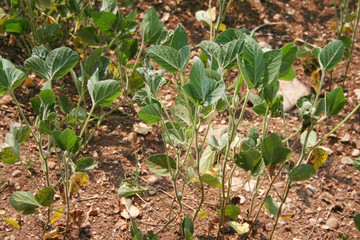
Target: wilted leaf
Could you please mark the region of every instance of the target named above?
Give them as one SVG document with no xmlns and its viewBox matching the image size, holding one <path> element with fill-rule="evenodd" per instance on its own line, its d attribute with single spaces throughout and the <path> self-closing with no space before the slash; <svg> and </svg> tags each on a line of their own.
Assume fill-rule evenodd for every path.
<svg viewBox="0 0 360 240">
<path fill-rule="evenodd" d="M 320 168 L 327 159 L 328 155 L 328 154 L 324 149 L 320 148 L 315 148 L 311 153 L 310 159 L 308 160 L 308 164 L 314 167 L 316 170 Z"/>
<path fill-rule="evenodd" d="M 241 212 L 240 208 L 234 205 L 227 205 L 225 211 L 225 216 L 232 218 L 233 220 L 237 220 L 238 218 L 238 214 L 239 216 Z"/>
<path fill-rule="evenodd" d="M 204 182 L 212 186 L 213 187 L 217 188 L 221 188 L 221 184 L 219 180 L 218 181 L 217 177 L 207 173 L 205 173 L 201 175 L 200 179 Z"/>
<path fill-rule="evenodd" d="M 61 207 L 58 207 L 54 210 L 57 210 L 53 216 L 51 217 L 50 222 L 51 223 L 53 223 L 59 219 L 64 213 L 61 211 L 63 211 L 63 207 L 59 206 Z"/>
<path fill-rule="evenodd" d="M 45 239 L 50 239 L 57 238 L 59 234 L 59 228 L 57 228 L 44 234 L 42 238 Z"/>
<path fill-rule="evenodd" d="M 206 209 L 204 210 L 198 213 L 200 214 L 198 216 L 201 218 L 206 218 L 208 215 L 208 213 Z"/>
<path fill-rule="evenodd" d="M 14 219 L 0 218 L 0 220 L 4 221 L 10 224 L 15 227 L 15 228 L 20 229 L 20 226 L 17 221 L 13 220 Z"/>
<path fill-rule="evenodd" d="M 16 192 L 11 195 L 9 199 L 9 201 L 12 207 L 19 213 L 23 215 L 28 215 L 37 212 L 40 205 L 37 201 L 34 195 L 33 196 L 30 192 L 26 192 L 20 191 L 21 192 Z"/>
<path fill-rule="evenodd" d="M 175 169 L 176 167 L 176 163 L 174 159 L 170 156 L 165 154 L 158 154 L 148 157 L 148 159 L 146 161 L 146 163 L 149 169 L 153 172 L 161 176 L 168 176 L 170 175 L 169 168 Z"/>
<path fill-rule="evenodd" d="M 123 197 L 127 197 L 135 194 L 142 193 L 146 190 L 139 188 L 136 186 L 132 184 L 128 181 L 124 180 L 119 187 L 118 192 L 119 196 Z"/>
<path fill-rule="evenodd" d="M 230 221 L 226 223 L 233 228 L 237 233 L 241 235 L 242 234 L 247 233 L 250 229 L 250 225 L 247 223 L 245 223 L 241 224 L 235 221 Z"/>
<path fill-rule="evenodd" d="M 95 163 L 94 164 L 94 159 L 90 157 L 85 157 L 80 159 L 79 159 L 77 163 L 76 162 L 76 167 L 75 171 L 78 172 L 82 171 L 91 170 L 95 168 L 99 164 Z"/>
<path fill-rule="evenodd" d="M 80 186 L 88 186 L 89 182 L 89 175 L 85 172 L 77 172 L 73 175 L 72 180 L 73 181 L 71 182 L 76 183 Z"/>
<path fill-rule="evenodd" d="M 307 164 L 301 164 L 296 167 L 290 172 L 289 177 L 291 181 L 302 181 L 310 179 L 316 173 L 316 169 L 311 165 Z"/>
<path fill-rule="evenodd" d="M 38 203 L 39 203 L 43 206 L 50 206 L 54 199 L 55 192 L 53 188 L 49 187 L 46 187 L 40 191 L 39 194 L 36 194 L 35 197 Z"/>
<path fill-rule="evenodd" d="M 279 208 L 278 205 L 278 203 L 273 199 L 271 195 L 268 195 L 265 200 L 264 204 L 264 208 L 271 214 L 275 216 L 277 216 Z"/>
</svg>

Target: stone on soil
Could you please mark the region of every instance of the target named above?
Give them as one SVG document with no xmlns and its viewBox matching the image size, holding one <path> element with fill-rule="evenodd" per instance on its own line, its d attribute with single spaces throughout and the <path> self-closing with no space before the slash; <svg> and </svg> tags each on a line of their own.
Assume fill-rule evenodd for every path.
<svg viewBox="0 0 360 240">
<path fill-rule="evenodd" d="M 354 92 L 357 98 L 357 100 L 360 100 L 360 89 L 355 89 Z"/>
<path fill-rule="evenodd" d="M 134 131 L 139 134 L 144 135 L 146 135 L 151 131 L 152 127 L 147 125 L 147 124 L 141 122 L 137 124 L 134 124 Z"/>
<path fill-rule="evenodd" d="M 341 138 L 341 142 L 349 142 L 350 140 L 350 135 L 351 134 L 347 133 Z"/>
<path fill-rule="evenodd" d="M 360 156 L 360 150 L 358 149 L 354 149 L 352 153 L 353 158 L 354 157 L 356 157 Z"/>
<path fill-rule="evenodd" d="M 147 179 L 149 180 L 147 180 L 149 184 L 154 184 L 158 182 L 163 179 L 163 177 L 156 175 L 152 175 Z"/>
<path fill-rule="evenodd" d="M 23 173 L 19 170 L 15 170 L 14 172 L 13 170 L 12 177 L 15 178 L 20 177 L 22 174 Z"/>
<path fill-rule="evenodd" d="M 341 160 L 341 164 L 346 165 L 352 165 L 353 164 L 353 160 L 349 157 L 343 157 Z"/>
<path fill-rule="evenodd" d="M 57 164 L 54 162 L 50 162 L 49 161 L 48 166 L 50 170 L 54 170 L 55 169 Z"/>
<path fill-rule="evenodd" d="M 333 229 L 337 229 L 338 228 L 340 223 L 338 219 L 334 217 L 330 217 L 326 222 L 326 226 L 327 226 Z"/>
<path fill-rule="evenodd" d="M 310 89 L 304 84 L 302 82 L 295 78 L 294 80 L 290 81 L 280 81 L 280 86 L 279 91 L 278 93 L 284 96 L 284 111 L 287 112 L 294 108 L 296 105 L 297 100 L 301 97 L 307 95 L 311 93 Z"/>
</svg>

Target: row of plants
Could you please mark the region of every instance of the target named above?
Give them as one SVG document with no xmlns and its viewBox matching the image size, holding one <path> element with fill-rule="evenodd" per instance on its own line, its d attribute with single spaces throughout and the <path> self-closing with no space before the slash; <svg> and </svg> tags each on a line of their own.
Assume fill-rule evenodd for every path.
<svg viewBox="0 0 360 240">
<path fill-rule="evenodd" d="M 96 6 L 96 2 L 70 1 L 41 2 L 35 1 L 10 1 L 11 10 L 2 23 L 2 29 L 14 36 L 16 41 L 29 56 L 22 66 L 15 66 L 8 60 L 0 58 L 0 94 L 11 94 L 25 125 L 18 127 L 11 126 L 10 131 L 5 140 L 9 146 L 2 149 L 0 159 L 3 164 L 20 163 L 34 184 L 37 193 L 20 191 L 12 194 L 9 200 L 17 212 L 24 215 L 37 213 L 41 207 L 46 211 L 43 232 L 43 238 L 54 237 L 62 233 L 58 231 L 49 231 L 49 227 L 65 213 L 66 225 L 63 233 L 66 239 L 72 212 L 71 200 L 78 192 L 80 187 L 88 185 L 89 177 L 86 171 L 94 169 L 97 165 L 92 157 L 79 157 L 105 118 L 127 101 L 142 107 L 137 115 L 149 125 L 160 124 L 166 152 L 147 157 L 146 163 L 149 169 L 156 174 L 168 177 L 172 181 L 173 197 L 167 217 L 168 221 L 154 234 L 151 230 L 145 237 L 132 218 L 131 235 L 136 239 L 158 239 L 158 235 L 179 217 L 185 216 L 180 226 L 184 239 L 192 239 L 195 232 L 194 223 L 199 217 L 208 217 L 203 203 L 208 196 L 204 186 L 209 186 L 219 195 L 218 210 L 218 239 L 224 236 L 224 225 L 229 225 L 239 233 L 251 236 L 263 207 L 275 218 L 270 237 L 274 234 L 290 189 L 296 186 L 296 182 L 309 180 L 327 159 L 327 153 L 319 146 L 358 110 L 360 103 L 343 120 L 324 136 L 316 136 L 316 126 L 340 112 L 347 102 L 340 86 L 326 94 L 323 86 L 327 73 L 332 71 L 345 55 L 348 60 L 347 46 L 343 39 L 332 42 L 322 48 L 306 44 L 299 47 L 294 43 L 289 43 L 280 49 L 263 50 L 255 40 L 254 33 L 244 29 L 219 29 L 232 1 L 220 1 L 220 17 L 215 24 L 210 20 L 210 41 L 202 41 L 198 46 L 201 51 L 191 60 L 191 49 L 185 29 L 180 25 L 175 29 L 167 30 L 153 8 L 147 11 L 140 25 L 141 41 L 133 37 L 137 27 L 136 12 L 132 11 L 126 16 L 119 12 L 115 0 L 102 1 L 101 6 Z M 277 94 L 280 80 L 289 81 L 296 77 L 292 64 L 295 60 L 310 57 L 316 61 L 319 79 L 315 94 L 302 97 L 297 101 L 300 123 L 298 130 L 291 135 L 287 135 L 286 118 L 283 109 L 283 96 Z M 31 99 L 31 106 L 37 117 L 34 122 L 29 122 L 16 97 L 16 88 L 22 84 L 32 71 L 45 82 L 38 97 Z M 20 146 L 28 140 L 30 134 L 36 144 L 43 173 L 44 189 L 33 177 L 22 157 Z M 246 220 L 240 221 L 238 216 L 245 211 L 231 201 L 251 179 L 256 179 L 256 184 L 246 216 Z M 118 192 L 121 197 L 127 197 L 137 194 L 146 194 L 147 189 L 139 184 L 136 179 L 125 179 L 120 185 Z M 229 115 L 227 131 L 218 139 L 211 134 L 213 116 L 218 112 L 225 112 Z M 56 95 L 54 91 L 57 81 L 69 75 L 76 89 L 77 96 Z M 197 188 L 200 196 L 195 213 L 187 213 L 182 206 L 189 188 Z M 176 92 L 175 104 L 170 110 L 165 107 L 159 92 L 166 85 L 172 86 Z M 253 111 L 263 119 L 260 130 L 253 125 L 246 134 L 242 129 L 243 124 L 252 125 L 244 120 L 245 111 Z M 242 169 L 246 180 L 236 191 L 232 190 L 232 176 L 237 168 Z M 48 165 L 50 159 L 57 159 L 59 177 L 53 182 Z M 297 138 L 301 140 L 301 154 L 296 160 L 289 142 Z M 269 130 L 270 120 L 280 118 L 283 122 L 283 129 Z M 285 189 L 280 190 L 275 187 L 281 173 L 286 173 Z M 54 206 L 54 195 L 59 189 L 63 205 Z M 116 59 L 105 57 L 109 50 L 115 50 Z M 12 219 L 2 218 L 7 222 L 19 228 L 19 224 Z M 258 192 L 261 187 L 266 187 L 265 195 L 259 196 Z M 200 126 L 206 126 L 205 134 L 200 133 Z"/>
</svg>

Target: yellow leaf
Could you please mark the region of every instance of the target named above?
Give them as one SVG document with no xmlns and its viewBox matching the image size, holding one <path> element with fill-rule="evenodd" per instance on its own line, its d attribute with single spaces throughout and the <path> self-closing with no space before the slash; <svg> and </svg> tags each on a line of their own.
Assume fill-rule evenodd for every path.
<svg viewBox="0 0 360 240">
<path fill-rule="evenodd" d="M 223 31 L 227 29 L 226 25 L 224 24 L 220 24 L 219 29 L 219 31 Z"/>
<path fill-rule="evenodd" d="M 288 220 L 292 218 L 292 215 L 290 214 L 286 214 L 288 215 L 281 215 L 281 219 L 284 220 Z"/>
<path fill-rule="evenodd" d="M 43 235 L 43 239 L 49 239 L 58 237 L 59 231 L 58 229 L 55 229 L 51 231 L 46 233 Z"/>
<path fill-rule="evenodd" d="M 52 217 L 50 221 L 50 223 L 53 223 L 59 219 L 63 214 L 63 207 L 59 207 L 56 209 L 54 210 L 57 210 L 53 216 Z"/>
<path fill-rule="evenodd" d="M 328 154 L 324 149 L 320 148 L 315 148 L 311 153 L 310 160 L 309 158 L 308 164 L 313 166 L 316 170 L 320 168 L 327 159 L 328 155 Z"/>
<path fill-rule="evenodd" d="M 15 228 L 20 229 L 20 227 L 17 221 L 16 221 L 12 219 L 1 218 L 0 220 L 2 220 L 10 224 L 15 227 Z"/>
<path fill-rule="evenodd" d="M 311 75 L 312 75 L 314 86 L 316 92 L 318 91 L 319 85 L 319 77 L 320 79 L 319 72 L 317 71 L 313 71 Z"/>
<path fill-rule="evenodd" d="M 236 230 L 239 235 L 240 233 L 240 235 L 245 233 L 249 231 L 250 229 L 250 225 L 247 223 L 245 223 L 241 224 L 235 221 L 230 221 L 226 223 L 231 226 L 234 230 Z"/>
<path fill-rule="evenodd" d="M 5 214 L 5 211 L 4 210 L 0 210 L 0 215 Z"/>
<path fill-rule="evenodd" d="M 72 180 L 73 183 L 77 183 L 80 186 L 88 186 L 89 181 L 89 177 L 87 173 L 83 172 L 76 172 L 73 177 Z"/>
<path fill-rule="evenodd" d="M 208 214 L 207 210 L 206 209 L 204 210 L 199 213 L 199 217 L 202 218 L 206 218 Z"/>
</svg>

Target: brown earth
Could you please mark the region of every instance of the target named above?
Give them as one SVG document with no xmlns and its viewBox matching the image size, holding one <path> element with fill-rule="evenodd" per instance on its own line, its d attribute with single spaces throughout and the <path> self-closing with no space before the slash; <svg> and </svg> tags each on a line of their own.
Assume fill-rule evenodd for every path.
<svg viewBox="0 0 360 240">
<path fill-rule="evenodd" d="M 135 171 L 137 155 L 141 171 L 141 185 L 152 187 L 146 196 L 132 198 L 140 213 L 136 220 L 141 231 L 158 230 L 165 221 L 161 218 L 169 212 L 163 202 L 170 203 L 173 192 L 171 181 L 165 178 L 157 178 L 146 168 L 145 159 L 152 154 L 165 152 L 160 130 L 156 125 L 146 136 L 134 133 L 133 125 L 141 121 L 133 112 L 129 104 L 124 104 L 122 109 L 131 116 L 118 112 L 105 121 L 96 134 L 94 139 L 83 152 L 81 156 L 90 156 L 96 159 L 98 166 L 95 170 L 89 171 L 90 185 L 80 190 L 79 198 L 72 200 L 73 208 L 83 212 L 88 217 L 80 227 L 73 223 L 70 231 L 72 239 L 130 239 L 130 222 L 121 215 L 123 208 L 116 190 L 120 182 Z M 353 220 L 354 215 L 360 212 L 360 177 L 357 170 L 351 165 L 345 163 L 345 157 L 356 159 L 352 155 L 355 149 L 360 150 L 360 115 L 358 111 L 347 123 L 321 145 L 332 150 L 332 154 L 314 177 L 310 180 L 298 183 L 291 189 L 284 212 L 285 215 L 278 226 L 274 239 L 339 239 L 339 233 L 349 235 L 349 239 L 360 239 L 360 233 L 356 230 Z M 282 24 L 264 26 L 257 31 L 257 40 L 269 43 L 272 48 L 279 48 L 298 38 L 321 47 L 337 38 L 332 26 L 334 19 L 333 0 L 323 0 L 284 1 L 276 0 L 258 1 L 248 0 L 242 3 L 238 17 L 236 8 L 232 8 L 224 23 L 230 28 L 243 28 L 252 29 L 262 24 L 272 22 L 286 22 Z M 33 185 L 19 164 L 4 167 L 1 163 L 0 171 L 4 171 L 3 180 L 6 184 L 0 190 L 0 210 L 6 210 L 5 217 L 16 219 L 21 225 L 20 231 L 0 220 L 0 239 L 41 239 L 43 223 L 41 219 L 45 217 L 45 210 L 38 214 L 26 216 L 19 215 L 10 205 L 8 200 L 12 193 L 19 190 L 35 192 Z M 138 11 L 139 22 L 147 9 L 153 5 L 162 18 L 169 12 L 170 16 L 164 27 L 175 29 L 178 23 L 182 24 L 187 31 L 191 47 L 209 38 L 209 34 L 201 23 L 195 20 L 195 11 L 206 9 L 207 1 L 180 1 L 177 5 L 173 0 L 138 1 L 133 7 Z M 316 129 L 318 136 L 323 136 L 345 117 L 359 102 L 354 90 L 360 88 L 359 54 L 360 46 L 356 42 L 348 79 L 344 87 L 344 93 L 349 102 L 339 115 L 330 118 Z M 197 221 L 195 225 L 195 239 L 215 239 L 217 231 L 212 225 L 218 208 L 217 192 L 206 187 L 207 197 L 203 209 L 208 210 L 208 217 Z M 21 123 L 15 104 L 3 94 L 0 98 L 0 139 L 3 143 L 11 122 Z M 22 146 L 22 155 L 25 160 L 36 165 L 30 169 L 36 181 L 45 185 L 35 143 L 31 140 Z M 41 87 L 28 88 L 25 84 L 15 91 L 26 114 L 32 122 L 35 116 L 31 109 L 29 99 L 39 93 Z M 249 239 L 268 239 L 274 219 L 263 210 L 256 225 L 256 235 Z M 0 43 L 0 55 L 18 64 L 22 64 L 26 58 L 20 49 L 7 46 L 8 38 L 2 36 Z M 192 214 L 199 197 L 198 189 L 191 185 L 184 194 L 184 211 Z M 333 88 L 341 85 L 341 77 L 346 65 L 342 61 L 334 72 L 332 84 L 327 78 L 324 89 Z M 182 239 L 178 225 L 171 225 L 160 235 L 160 239 Z M 287 114 L 288 123 L 286 127 L 289 134 L 295 131 L 299 125 L 297 110 L 293 110 Z M 310 74 L 305 74 L 301 62 L 296 62 L 297 78 L 312 88 L 313 84 Z M 241 216 L 245 219 L 250 200 L 250 193 L 243 189 L 238 195 L 246 198 L 245 202 L 238 206 L 243 210 Z M 245 121 L 250 121 L 256 128 L 261 124 L 260 119 L 248 108 Z M 273 119 L 270 129 L 280 134 L 284 134 L 281 119 Z M 227 123 L 227 113 L 220 113 L 214 119 L 213 126 Z M 169 87 L 162 92 L 170 106 L 173 101 L 174 91 Z M 237 233 L 226 228 L 225 239 L 237 239 Z M 239 181 L 245 180 L 245 173 L 238 169 L 233 176 Z M 282 191 L 285 181 L 285 173 L 275 185 Z M 53 224 L 52 229 L 65 227 L 63 218 Z M 298 154 L 300 145 L 298 138 L 294 143 L 294 159 Z M 70 88 L 71 80 L 65 79 L 56 84 Z M 250 125 L 244 125 L 239 132 L 244 134 L 248 132 Z M 53 207 L 63 205 L 58 194 Z M 52 171 L 52 182 L 56 180 L 57 166 Z M 173 224 L 181 223 L 180 217 Z M 14 174 L 16 170 L 21 170 L 21 174 Z M 198 54 L 195 49 L 192 55 Z"/>
</svg>

